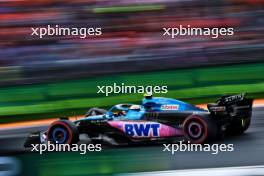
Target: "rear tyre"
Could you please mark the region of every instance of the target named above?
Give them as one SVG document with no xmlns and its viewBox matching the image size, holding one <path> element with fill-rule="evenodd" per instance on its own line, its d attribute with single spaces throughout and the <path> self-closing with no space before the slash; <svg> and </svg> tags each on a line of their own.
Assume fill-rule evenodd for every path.
<svg viewBox="0 0 264 176">
<path fill-rule="evenodd" d="M 200 115 L 192 115 L 188 117 L 187 117 L 184 122 L 183 125 L 183 129 L 185 138 L 192 143 L 202 144 L 206 142 L 210 141 L 216 138 L 217 134 L 217 126 L 214 120 L 208 117 L 204 117 Z"/>
<path fill-rule="evenodd" d="M 60 121 L 56 121 L 51 124 L 48 130 L 47 135 L 49 141 L 55 144 L 74 144 L 79 142 L 79 133 L 77 128 L 73 122 L 66 120 L 58 120 Z"/>
<path fill-rule="evenodd" d="M 251 117 L 246 117 L 248 118 L 239 118 L 232 121 L 231 124 L 228 128 L 228 132 L 231 134 L 236 135 L 240 135 L 244 133 L 249 127 L 251 122 Z"/>
</svg>

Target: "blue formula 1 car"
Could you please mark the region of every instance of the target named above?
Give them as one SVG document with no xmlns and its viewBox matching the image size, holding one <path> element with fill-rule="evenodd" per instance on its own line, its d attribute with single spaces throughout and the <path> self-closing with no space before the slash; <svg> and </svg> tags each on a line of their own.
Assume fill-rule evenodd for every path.
<svg viewBox="0 0 264 176">
<path fill-rule="evenodd" d="M 245 98 L 244 94 L 238 94 L 240 95 L 224 96 L 218 99 L 215 103 L 207 104 L 208 110 L 199 108 L 195 106 L 175 99 L 158 97 L 154 97 L 147 95 L 142 101 L 141 105 L 129 104 L 119 104 L 114 106 L 107 111 L 102 109 L 93 108 L 88 111 L 85 117 L 73 122 L 65 119 L 61 119 L 52 123 L 46 131 L 39 132 L 30 134 L 25 143 L 25 147 L 29 147 L 33 144 L 42 143 L 49 141 L 56 144 L 70 144 L 79 143 L 79 134 L 86 134 L 90 140 L 103 140 L 114 145 L 153 142 L 166 142 L 177 139 L 190 141 L 192 143 L 204 143 L 215 138 L 220 135 L 226 133 L 233 133 L 240 134 L 247 130 L 250 124 L 252 112 L 252 99 Z"/>
</svg>

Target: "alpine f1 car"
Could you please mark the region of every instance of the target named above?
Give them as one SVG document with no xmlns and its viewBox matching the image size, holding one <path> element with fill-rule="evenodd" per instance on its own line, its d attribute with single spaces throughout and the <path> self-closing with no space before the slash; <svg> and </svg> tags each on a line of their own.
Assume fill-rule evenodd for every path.
<svg viewBox="0 0 264 176">
<path fill-rule="evenodd" d="M 98 140 L 110 139 L 112 145 L 127 144 L 143 142 L 165 142 L 177 139 L 189 141 L 192 143 L 204 143 L 210 140 L 216 139 L 217 136 L 231 132 L 232 133 L 241 134 L 249 128 L 252 112 L 252 99 L 246 98 L 244 94 L 237 94 L 239 95 L 223 96 L 214 103 L 207 104 L 208 110 L 200 108 L 190 104 L 175 99 L 158 97 L 153 97 L 149 95 L 143 98 L 141 105 L 129 104 L 119 104 L 114 106 L 107 111 L 102 109 L 93 108 L 88 111 L 85 117 L 75 121 L 70 121 L 65 119 L 61 119 L 52 123 L 49 127 L 48 130 L 30 134 L 25 143 L 25 147 L 29 147 L 33 144 L 45 143 L 49 141 L 55 144 L 72 144 L 79 143 L 79 134 L 86 134 L 91 141 Z"/>
</svg>

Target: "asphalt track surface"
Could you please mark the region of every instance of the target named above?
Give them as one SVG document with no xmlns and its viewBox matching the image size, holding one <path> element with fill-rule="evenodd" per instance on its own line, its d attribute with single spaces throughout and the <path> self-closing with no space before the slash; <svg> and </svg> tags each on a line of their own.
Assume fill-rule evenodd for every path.
<svg viewBox="0 0 264 176">
<path fill-rule="evenodd" d="M 164 147 L 160 145 L 114 148 L 106 148 L 105 151 L 115 152 L 121 155 L 128 153 L 133 153 L 133 159 L 137 162 L 144 164 L 144 163 L 151 164 L 152 171 L 156 169 L 159 170 L 185 169 L 204 168 L 222 167 L 243 166 L 264 165 L 264 108 L 254 108 L 253 113 L 251 126 L 246 132 L 246 133 L 240 136 L 228 136 L 217 141 L 216 143 L 223 144 L 234 144 L 234 151 L 230 152 L 219 152 L 218 154 L 214 155 L 209 152 L 177 152 L 173 155 L 169 152 L 163 152 Z M 0 130 L 0 151 L 2 155 L 7 155 L 17 153 L 24 152 L 23 144 L 28 133 L 47 128 L 48 127 L 43 126 L 41 127 L 27 128 L 3 130 Z"/>
</svg>

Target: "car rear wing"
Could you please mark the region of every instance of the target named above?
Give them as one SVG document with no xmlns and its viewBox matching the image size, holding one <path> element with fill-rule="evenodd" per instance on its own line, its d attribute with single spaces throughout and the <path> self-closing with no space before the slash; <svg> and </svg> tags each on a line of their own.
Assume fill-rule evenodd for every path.
<svg viewBox="0 0 264 176">
<path fill-rule="evenodd" d="M 235 104 L 235 103 L 243 101 L 245 98 L 245 93 L 241 93 L 241 94 L 232 95 L 228 96 L 222 96 L 219 100 L 218 98 L 218 103 L 222 105 L 224 105 Z"/>
<path fill-rule="evenodd" d="M 229 114 L 232 116 L 245 114 L 246 115 L 250 115 L 252 110 L 253 99 L 245 97 L 245 93 L 240 93 L 242 94 L 233 95 L 229 95 L 223 96 L 216 101 L 216 103 L 214 103 L 208 104 L 208 109 L 209 111 L 214 113 L 215 114 Z"/>
</svg>

